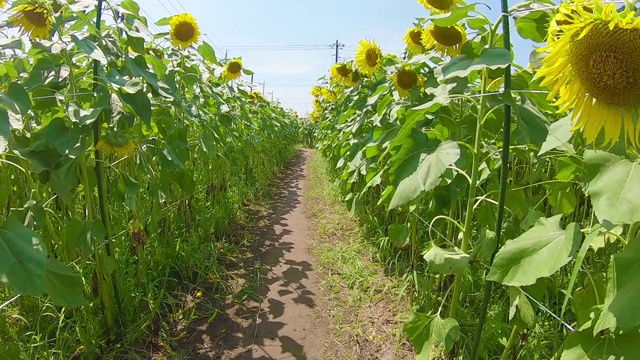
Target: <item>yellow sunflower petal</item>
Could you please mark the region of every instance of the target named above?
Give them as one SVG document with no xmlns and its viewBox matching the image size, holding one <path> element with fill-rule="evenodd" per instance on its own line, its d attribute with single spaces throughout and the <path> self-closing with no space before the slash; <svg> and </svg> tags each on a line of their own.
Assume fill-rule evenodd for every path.
<svg viewBox="0 0 640 360">
<path fill-rule="evenodd" d="M 366 75 L 371 75 L 379 71 L 382 67 L 382 53 L 380 48 L 375 41 L 375 40 L 371 42 L 366 40 L 361 40 L 360 44 L 356 52 L 356 65 L 361 72 Z"/>
<path fill-rule="evenodd" d="M 438 12 L 443 13 L 450 12 L 451 8 L 460 3 L 462 0 L 418 0 L 419 3 L 423 5 L 426 9 L 434 12 Z"/>
<path fill-rule="evenodd" d="M 560 106 L 559 113 L 573 109 L 573 131 L 582 131 L 587 144 L 595 143 L 601 139 L 601 145 L 612 146 L 623 136 L 625 143 L 637 148 L 638 121 L 636 115 L 640 107 L 640 56 L 640 23 L 633 12 L 625 9 L 618 12 L 615 4 L 604 4 L 599 0 L 588 2 L 578 0 L 571 4 L 561 5 L 551 23 L 548 35 L 548 43 L 544 50 L 550 54 L 543 60 L 537 76 L 545 78 L 540 84 L 551 88 L 550 98 L 558 95 L 556 105 Z"/>
<path fill-rule="evenodd" d="M 179 46 L 185 49 L 191 45 L 198 42 L 201 32 L 196 20 L 190 13 L 184 13 L 172 17 L 169 23 L 170 27 L 170 34 L 173 46 Z"/>
<path fill-rule="evenodd" d="M 22 33 L 29 36 L 32 39 L 49 39 L 51 36 L 51 32 L 54 21 L 52 10 L 44 6 L 37 2 L 28 2 L 18 6 L 13 9 L 14 13 L 9 17 L 8 22 L 13 26 L 20 27 Z"/>
<path fill-rule="evenodd" d="M 233 59 L 226 64 L 224 68 L 223 77 L 226 81 L 230 81 L 238 79 L 241 75 L 242 69 L 242 61 L 239 57 L 235 59 Z"/>
</svg>

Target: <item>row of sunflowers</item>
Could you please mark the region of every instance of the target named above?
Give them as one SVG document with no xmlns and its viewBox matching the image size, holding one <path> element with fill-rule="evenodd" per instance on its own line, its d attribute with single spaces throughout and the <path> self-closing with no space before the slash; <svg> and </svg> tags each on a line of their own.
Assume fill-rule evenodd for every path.
<svg viewBox="0 0 640 360">
<path fill-rule="evenodd" d="M 18 0 L 0 3 L 9 17 L 0 27 L 8 36 L 0 41 L 0 180 L 0 343 L 0 359 L 84 359 L 136 357 L 144 338 L 169 352 L 177 339 L 169 316 L 173 306 L 188 298 L 201 298 L 204 292 L 217 292 L 225 286 L 223 260 L 233 255 L 233 246 L 228 239 L 232 222 L 247 199 L 255 195 L 294 153 L 300 124 L 295 113 L 265 99 L 239 80 L 242 74 L 251 74 L 238 59 L 219 61 L 212 46 L 201 39 L 201 32 L 194 16 L 182 14 L 159 20 L 156 26 L 169 26 L 166 34 L 152 34 L 138 4 L 132 0 L 118 2 L 87 0 Z"/>
<path fill-rule="evenodd" d="M 418 0 L 428 12 L 419 17 L 403 38 L 407 48 L 403 57 L 383 53 L 375 41 L 362 41 L 353 61 L 333 65 L 329 78 L 313 89 L 314 107 L 306 133 L 312 133 L 317 146 L 329 162 L 349 206 L 375 236 L 370 241 L 391 271 L 408 282 L 414 309 L 403 330 L 420 359 L 460 358 L 579 359 L 634 359 L 640 351 L 639 275 L 640 257 L 640 179 L 638 147 L 640 139 L 640 17 L 633 1 L 574 0 L 527 0 L 510 7 L 502 0 L 502 17 L 492 22 L 482 11 L 484 5 L 456 0 Z M 513 63 L 512 39 L 516 31 L 522 38 L 538 43 L 526 68 Z"/>
</svg>

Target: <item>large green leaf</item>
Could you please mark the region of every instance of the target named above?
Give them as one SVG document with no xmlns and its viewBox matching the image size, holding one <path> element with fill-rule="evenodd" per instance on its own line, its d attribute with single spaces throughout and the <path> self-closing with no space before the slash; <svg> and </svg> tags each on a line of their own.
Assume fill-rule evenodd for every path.
<svg viewBox="0 0 640 360">
<path fill-rule="evenodd" d="M 453 347 L 454 342 L 460 338 L 460 329 L 456 319 L 443 319 L 436 315 L 432 315 L 414 312 L 410 321 L 404 327 L 403 331 L 409 339 L 417 353 L 416 360 L 428 360 L 446 358 L 446 354 L 450 352 Z"/>
<path fill-rule="evenodd" d="M 25 295 L 37 295 L 43 293 L 45 289 L 43 278 L 44 278 L 45 266 L 47 258 L 46 249 L 38 234 L 27 228 L 14 217 L 11 214 L 7 219 L 5 225 L 0 231 L 0 282 L 6 284 L 16 292 Z"/>
<path fill-rule="evenodd" d="M 503 48 L 488 48 L 483 50 L 478 58 L 474 59 L 467 55 L 461 55 L 450 60 L 438 69 L 440 79 L 447 79 L 455 77 L 465 77 L 474 71 L 485 69 L 493 69 L 505 68 L 512 62 L 511 54 L 509 51 Z"/>
<path fill-rule="evenodd" d="M 523 16 L 516 19 L 515 24 L 518 34 L 525 39 L 529 39 L 539 43 L 543 43 L 547 36 L 547 30 L 551 19 L 551 15 L 548 12 L 539 10 L 530 12 Z"/>
<path fill-rule="evenodd" d="M 603 337 L 593 337 L 588 330 L 580 332 L 574 332 L 570 334 L 564 342 L 560 360 L 597 360 L 636 359 L 640 351 L 640 335 L 637 330 L 628 334 Z"/>
<path fill-rule="evenodd" d="M 509 319 L 515 324 L 522 327 L 530 327 L 533 323 L 535 319 L 535 312 L 529 300 L 522 289 L 515 287 L 509 287 L 510 302 Z"/>
<path fill-rule="evenodd" d="M 463 275 L 468 269 L 470 256 L 462 251 L 455 249 L 443 249 L 432 243 L 430 247 L 424 255 L 424 259 L 430 264 L 437 273 L 442 274 L 448 274 Z"/>
<path fill-rule="evenodd" d="M 606 220 L 615 224 L 630 224 L 640 221 L 640 175 L 640 161 L 631 161 L 619 156 L 603 151 L 585 151 L 584 160 L 587 173 L 587 185 L 585 190 L 586 194 L 591 196 L 592 203 L 596 216 L 601 220 Z"/>
<path fill-rule="evenodd" d="M 68 307 L 76 307 L 84 305 L 87 301 L 83 294 L 83 290 L 84 286 L 82 277 L 76 272 L 69 267 L 55 259 L 48 259 L 45 267 L 44 278 L 45 291 L 50 297 L 53 303 L 56 305 Z"/>
<path fill-rule="evenodd" d="M 553 149 L 557 149 L 573 153 L 574 151 L 573 147 L 570 142 L 572 136 L 571 125 L 571 117 L 568 116 L 551 124 L 549 130 L 547 137 L 540 149 L 538 156 L 542 155 Z"/>
<path fill-rule="evenodd" d="M 420 155 L 413 173 L 399 182 L 389 207 L 391 209 L 398 207 L 418 197 L 424 191 L 429 191 L 436 187 L 440 182 L 442 176 L 449 166 L 453 165 L 460 158 L 460 149 L 457 143 L 453 141 L 445 141 L 439 145 L 435 151 L 428 153 L 423 153 L 423 149 L 416 149 L 414 155 Z"/>
<path fill-rule="evenodd" d="M 626 329 L 640 325 L 640 286 L 640 241 L 633 239 L 620 253 L 613 255 L 612 260 L 609 265 L 607 280 L 606 294 L 601 315 L 594 328 L 594 332 L 609 328 L 611 329 L 618 328 Z"/>
<path fill-rule="evenodd" d="M 571 255 L 577 250 L 581 237 L 578 226 L 574 223 L 569 224 L 564 231 L 560 226 L 561 214 L 551 218 L 542 218 L 537 221 L 535 226 L 517 238 L 507 241 L 497 254 L 488 276 L 488 280 L 499 282 L 506 285 L 515 286 L 524 286 L 534 284 L 537 279 L 550 276 L 571 260 Z"/>
</svg>

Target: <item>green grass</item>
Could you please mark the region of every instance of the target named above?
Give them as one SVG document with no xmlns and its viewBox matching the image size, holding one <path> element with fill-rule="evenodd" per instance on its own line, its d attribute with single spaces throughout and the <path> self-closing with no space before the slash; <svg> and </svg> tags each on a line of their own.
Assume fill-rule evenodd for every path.
<svg viewBox="0 0 640 360">
<path fill-rule="evenodd" d="M 329 296 L 331 304 L 330 315 L 335 325 L 335 341 L 342 345 L 336 347 L 335 358 L 364 358 L 371 355 L 377 358 L 383 352 L 393 351 L 392 358 L 413 358 L 401 332 L 402 325 L 408 313 L 409 301 L 406 294 L 407 282 L 399 278 L 386 276 L 384 267 L 372 256 L 375 252 L 373 242 L 366 239 L 363 230 L 355 217 L 351 215 L 340 199 L 340 192 L 327 170 L 329 166 L 319 153 L 314 153 L 310 160 L 310 166 L 305 195 L 306 206 L 314 234 L 311 251 L 317 260 L 317 267 L 323 288 Z"/>
</svg>

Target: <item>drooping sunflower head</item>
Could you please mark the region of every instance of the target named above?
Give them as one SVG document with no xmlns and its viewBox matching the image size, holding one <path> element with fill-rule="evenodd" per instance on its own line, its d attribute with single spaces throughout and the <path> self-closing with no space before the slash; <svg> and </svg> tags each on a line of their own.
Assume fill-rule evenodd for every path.
<svg viewBox="0 0 640 360">
<path fill-rule="evenodd" d="M 314 109 L 314 111 L 321 112 L 322 110 L 322 103 L 317 99 L 313 99 L 313 102 L 312 102 Z"/>
<path fill-rule="evenodd" d="M 540 50 L 548 53 L 537 73 L 537 77 L 545 77 L 541 84 L 550 88 L 549 100 L 556 100 L 556 105 L 560 106 L 559 113 L 573 109 L 573 130 L 581 130 L 587 144 L 596 143 L 602 133 L 602 145 L 614 145 L 624 133 L 625 142 L 637 148 L 640 129 L 638 125 L 638 114 L 640 110 L 640 33 L 640 22 L 631 11 L 623 10 L 620 14 L 613 3 L 605 4 L 597 0 L 593 3 L 576 5 L 570 10 L 576 13 L 571 22 L 561 23 L 556 22 L 553 29 L 549 29 L 549 44 Z M 551 40 L 551 34 L 555 34 L 559 37 Z"/>
<path fill-rule="evenodd" d="M 425 50 L 422 41 L 422 37 L 423 29 L 416 27 L 414 27 L 409 29 L 403 39 L 410 53 L 415 54 L 421 53 Z"/>
<path fill-rule="evenodd" d="M 462 1 L 460 0 L 418 0 L 418 2 L 424 6 L 427 10 L 435 12 L 446 13 L 452 11 L 450 9 Z"/>
<path fill-rule="evenodd" d="M 360 44 L 356 52 L 356 65 L 363 74 L 370 75 L 374 74 L 382 68 L 382 53 L 380 48 L 375 41 L 375 40 L 371 42 L 366 40 L 361 40 Z"/>
<path fill-rule="evenodd" d="M 184 13 L 172 17 L 169 23 L 170 27 L 170 34 L 173 46 L 179 46 L 185 49 L 191 45 L 198 42 L 201 32 L 196 20 L 190 13 Z"/>
<path fill-rule="evenodd" d="M 406 97 L 410 95 L 410 91 L 417 86 L 420 82 L 420 78 L 418 74 L 413 70 L 409 68 L 403 67 L 395 73 L 392 77 L 394 84 L 398 92 L 401 96 Z"/>
<path fill-rule="evenodd" d="M 317 85 L 316 85 L 312 87 L 311 94 L 314 98 L 320 98 L 322 95 L 322 87 Z"/>
<path fill-rule="evenodd" d="M 242 60 L 239 58 L 235 58 L 237 59 L 233 59 L 226 64 L 224 68 L 223 77 L 226 81 L 230 81 L 238 79 L 241 75 L 242 69 Z"/>
<path fill-rule="evenodd" d="M 49 39 L 51 36 L 52 27 L 54 23 L 53 10 L 51 7 L 44 3 L 37 0 L 31 0 L 23 4 L 19 5 L 13 9 L 13 14 L 9 17 L 8 21 L 12 26 L 19 27 L 22 33 L 29 36 L 32 39 Z"/>
<path fill-rule="evenodd" d="M 323 88 L 322 91 L 322 98 L 327 101 L 332 102 L 333 102 L 337 101 L 337 97 L 335 93 L 331 90 L 326 88 Z"/>
<path fill-rule="evenodd" d="M 107 155 L 113 154 L 120 158 L 133 155 L 136 149 L 136 145 L 133 139 L 127 135 L 116 133 L 108 134 L 104 136 L 100 139 L 96 145 L 96 150 L 104 153 Z"/>
<path fill-rule="evenodd" d="M 349 87 L 353 87 L 357 86 L 360 82 L 363 76 L 356 70 L 354 70 L 350 75 L 348 84 L 345 84 Z"/>
<path fill-rule="evenodd" d="M 465 31 L 462 27 L 458 25 L 443 27 L 433 24 L 423 31 L 422 36 L 422 44 L 427 49 L 433 49 L 443 56 L 447 56 L 454 57 L 460 55 L 463 44 L 464 45 L 467 36 Z"/>
<path fill-rule="evenodd" d="M 349 83 L 352 70 L 350 66 L 346 63 L 339 63 L 331 66 L 331 79 L 338 83 L 347 85 Z"/>
<path fill-rule="evenodd" d="M 248 97 L 250 101 L 259 101 L 262 97 L 261 93 L 257 92 L 253 91 L 255 92 L 251 92 Z"/>
</svg>

